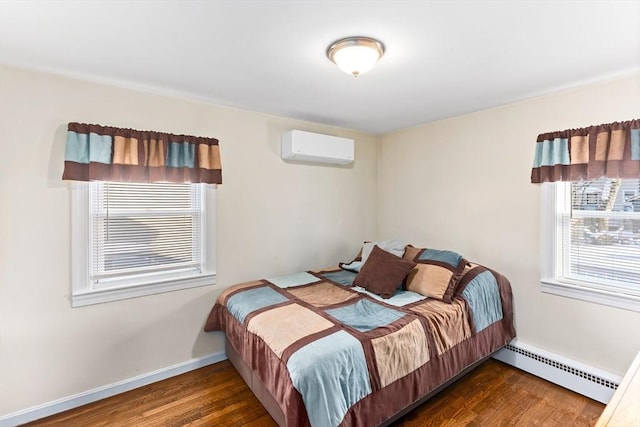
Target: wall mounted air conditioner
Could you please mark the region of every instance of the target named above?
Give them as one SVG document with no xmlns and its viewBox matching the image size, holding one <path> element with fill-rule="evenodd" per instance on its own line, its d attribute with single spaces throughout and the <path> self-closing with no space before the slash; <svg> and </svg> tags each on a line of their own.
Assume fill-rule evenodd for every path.
<svg viewBox="0 0 640 427">
<path fill-rule="evenodd" d="M 343 165 L 354 162 L 354 140 L 346 138 L 320 134 L 297 130 L 293 130 L 283 134 L 281 140 L 281 158 L 284 160 Z"/>
</svg>

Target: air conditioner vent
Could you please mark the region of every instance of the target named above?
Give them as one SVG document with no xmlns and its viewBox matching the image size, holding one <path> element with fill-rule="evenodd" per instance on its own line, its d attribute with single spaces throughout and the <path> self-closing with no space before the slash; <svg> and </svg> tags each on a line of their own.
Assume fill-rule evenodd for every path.
<svg viewBox="0 0 640 427">
<path fill-rule="evenodd" d="M 291 161 L 344 165 L 354 162 L 354 140 L 346 138 L 320 134 L 297 130 L 293 130 L 283 134 L 281 140 L 281 159 Z"/>
</svg>

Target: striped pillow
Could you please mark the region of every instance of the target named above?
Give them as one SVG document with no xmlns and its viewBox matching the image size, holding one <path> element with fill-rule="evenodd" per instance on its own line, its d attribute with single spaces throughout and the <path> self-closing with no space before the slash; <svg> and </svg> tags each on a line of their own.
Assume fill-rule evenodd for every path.
<svg viewBox="0 0 640 427">
<path fill-rule="evenodd" d="M 468 262 L 463 256 L 455 252 L 446 250 L 426 249 L 416 248 L 409 244 L 405 251 L 404 258 L 417 263 L 416 267 L 407 275 L 405 288 L 410 291 L 416 292 L 428 297 L 441 300 L 447 303 L 451 303 L 455 288 L 463 273 Z"/>
</svg>

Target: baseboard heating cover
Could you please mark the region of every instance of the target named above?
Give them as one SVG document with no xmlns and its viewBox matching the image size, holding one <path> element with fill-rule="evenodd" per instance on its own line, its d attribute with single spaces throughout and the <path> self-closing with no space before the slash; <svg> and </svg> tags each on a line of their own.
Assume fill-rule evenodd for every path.
<svg viewBox="0 0 640 427">
<path fill-rule="evenodd" d="M 602 403 L 607 404 L 621 381 L 621 377 L 535 347 L 518 340 L 513 340 L 505 347 L 495 354 L 494 358 L 546 380 Z"/>
</svg>

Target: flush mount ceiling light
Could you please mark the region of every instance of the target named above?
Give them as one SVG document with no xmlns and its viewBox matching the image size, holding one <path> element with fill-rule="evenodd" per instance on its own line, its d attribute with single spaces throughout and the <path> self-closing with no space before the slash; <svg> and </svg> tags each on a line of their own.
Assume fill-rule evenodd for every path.
<svg viewBox="0 0 640 427">
<path fill-rule="evenodd" d="M 329 46 L 326 53 L 329 59 L 333 61 L 341 70 L 356 77 L 361 74 L 371 69 L 379 59 L 383 56 L 385 49 L 383 44 L 379 41 L 372 38 L 371 37 L 350 37 L 338 40 Z"/>
</svg>

